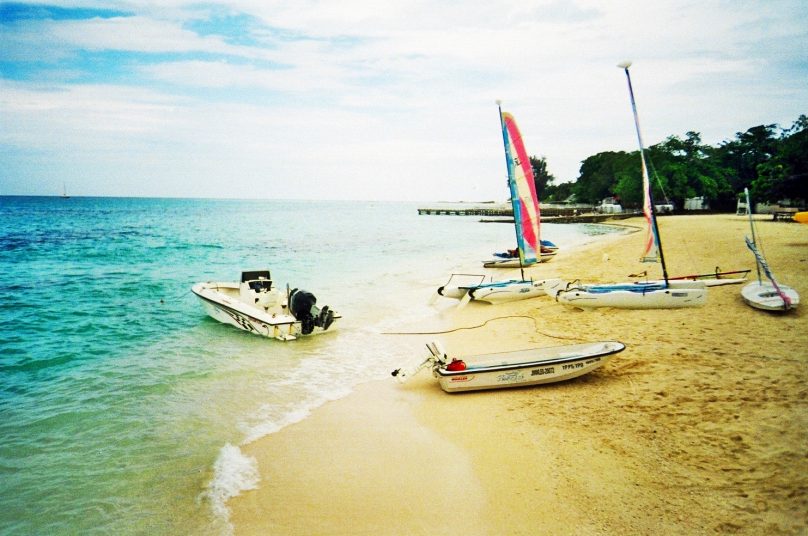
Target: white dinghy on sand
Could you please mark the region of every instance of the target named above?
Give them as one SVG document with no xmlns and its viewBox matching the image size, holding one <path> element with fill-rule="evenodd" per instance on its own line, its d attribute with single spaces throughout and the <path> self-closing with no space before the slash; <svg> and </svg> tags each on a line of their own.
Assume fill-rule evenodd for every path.
<svg viewBox="0 0 808 536">
<path fill-rule="evenodd" d="M 422 362 L 413 367 L 396 369 L 391 373 L 402 383 L 425 368 L 431 368 L 434 376 L 438 378 L 441 388 L 448 393 L 512 387 L 522 387 L 566 381 L 588 373 L 602 366 L 615 354 L 623 350 L 625 345 L 617 341 L 596 342 L 550 347 L 525 349 L 516 351 L 466 356 L 459 358 L 450 358 L 438 342 L 426 345 L 430 353 Z"/>
</svg>

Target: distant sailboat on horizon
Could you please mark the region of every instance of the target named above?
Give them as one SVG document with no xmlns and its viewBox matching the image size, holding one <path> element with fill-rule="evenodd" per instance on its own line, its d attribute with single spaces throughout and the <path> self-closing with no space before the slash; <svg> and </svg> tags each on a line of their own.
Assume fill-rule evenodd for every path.
<svg viewBox="0 0 808 536">
<path fill-rule="evenodd" d="M 66 186 L 64 182 L 63 185 L 63 192 L 61 196 L 64 199 L 69 199 L 70 197 L 66 192 Z"/>
</svg>

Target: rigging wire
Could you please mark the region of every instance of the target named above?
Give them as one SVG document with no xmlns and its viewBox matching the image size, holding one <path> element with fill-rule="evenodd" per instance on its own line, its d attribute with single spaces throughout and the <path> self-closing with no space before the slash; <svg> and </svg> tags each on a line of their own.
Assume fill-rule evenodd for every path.
<svg viewBox="0 0 808 536">
<path fill-rule="evenodd" d="M 646 160 L 651 171 L 651 174 L 655 180 L 663 194 L 666 204 L 670 204 L 670 200 L 667 195 L 662 182 L 650 156 L 650 154 L 646 154 Z"/>
<path fill-rule="evenodd" d="M 650 154 L 646 154 L 646 160 L 652 176 L 662 192 L 666 204 L 672 204 L 664 188 L 663 184 L 650 156 Z M 685 238 L 679 240 L 678 243 L 683 247 L 692 271 L 697 273 L 700 271 L 700 267 L 696 262 L 689 247 L 690 241 Z"/>
</svg>

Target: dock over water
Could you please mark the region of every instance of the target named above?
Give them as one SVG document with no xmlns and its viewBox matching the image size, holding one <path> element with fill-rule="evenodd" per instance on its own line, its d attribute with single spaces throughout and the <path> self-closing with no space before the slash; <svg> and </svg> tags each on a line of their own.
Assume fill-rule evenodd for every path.
<svg viewBox="0 0 808 536">
<path fill-rule="evenodd" d="M 417 208 L 419 215 L 483 216 L 496 219 L 482 219 L 483 222 L 508 223 L 513 223 L 513 210 L 510 204 L 500 203 L 450 203 L 446 202 Z M 627 212 L 616 214 L 604 214 L 595 212 L 592 205 L 540 205 L 541 221 L 549 223 L 596 223 L 608 220 L 623 219 L 635 216 L 638 212 Z"/>
</svg>

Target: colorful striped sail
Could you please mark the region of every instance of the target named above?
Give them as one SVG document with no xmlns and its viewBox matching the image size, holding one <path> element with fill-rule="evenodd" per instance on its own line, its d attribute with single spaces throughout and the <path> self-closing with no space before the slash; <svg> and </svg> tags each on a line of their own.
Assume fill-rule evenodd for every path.
<svg viewBox="0 0 808 536">
<path fill-rule="evenodd" d="M 650 188 L 650 182 L 642 147 L 640 148 L 641 155 L 644 199 L 643 204 L 643 211 L 647 226 L 643 252 L 641 259 L 642 262 L 659 262 L 660 258 L 659 239 L 657 233 L 657 229 L 653 221 L 653 212 L 654 208 Z"/>
<path fill-rule="evenodd" d="M 540 256 L 540 210 L 535 185 L 532 167 L 522 139 L 521 134 L 512 115 L 500 110 L 500 116 L 503 136 L 514 217 L 520 262 L 524 266 L 539 262 Z"/>
</svg>

